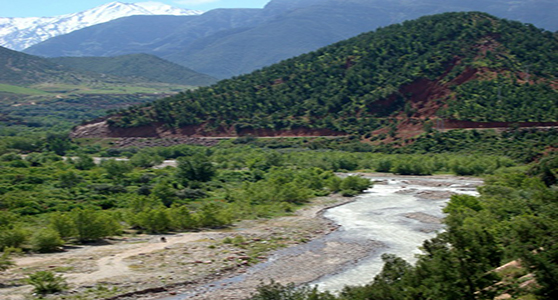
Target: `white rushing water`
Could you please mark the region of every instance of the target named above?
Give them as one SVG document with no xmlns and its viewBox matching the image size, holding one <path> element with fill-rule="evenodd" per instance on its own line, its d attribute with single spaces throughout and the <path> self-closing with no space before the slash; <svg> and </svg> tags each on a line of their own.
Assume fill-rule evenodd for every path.
<svg viewBox="0 0 558 300">
<path fill-rule="evenodd" d="M 381 242 L 384 246 L 373 253 L 366 259 L 340 273 L 327 276 L 312 283 L 322 290 L 338 291 L 347 285 L 360 285 L 370 283 L 376 274 L 380 272 L 383 266 L 381 255 L 385 253 L 394 254 L 412 263 L 416 260 L 415 255 L 421 252 L 418 247 L 426 240 L 435 236 L 436 232 L 443 229 L 441 224 L 435 218 L 443 218 L 442 210 L 449 199 L 445 197 L 429 197 L 435 199 L 428 199 L 417 197 L 423 194 L 432 195 L 436 193 L 443 196 L 450 193 L 476 194 L 476 186 L 480 184 L 479 180 L 468 179 L 462 180 L 452 179 L 414 178 L 404 179 L 392 177 L 376 178 L 384 181 L 378 184 L 364 194 L 359 196 L 356 201 L 327 211 L 324 215 L 341 226 L 338 234 L 346 238 L 361 240 L 372 240 Z M 418 215 L 423 218 L 419 221 L 410 214 Z"/>
<path fill-rule="evenodd" d="M 415 262 L 415 255 L 421 252 L 419 248 L 424 241 L 435 236 L 437 231 L 444 230 L 441 221 L 443 215 L 442 211 L 452 194 L 477 194 L 476 187 L 483 183 L 479 180 L 470 178 L 415 176 L 378 176 L 369 177 L 375 181 L 381 181 L 363 194 L 356 197 L 354 202 L 329 209 L 323 215 L 339 225 L 339 229 L 329 234 L 310 242 L 277 251 L 267 262 L 253 266 L 243 274 L 215 281 L 171 297 L 159 298 L 161 300 L 174 300 L 193 299 L 199 295 L 204 299 L 212 299 L 202 296 L 224 287 L 231 288 L 234 294 L 235 284 L 245 282 L 248 277 L 263 280 L 268 268 L 281 267 L 281 260 L 288 260 L 297 255 L 308 253 L 320 257 L 325 246 L 329 243 L 343 242 L 346 247 L 357 244 L 375 244 L 366 257 L 339 268 L 334 274 L 327 275 L 308 283 L 312 286 L 317 285 L 319 289 L 335 292 L 348 285 L 361 285 L 370 283 L 383 267 L 382 254 L 387 253 L 395 254 L 411 263 Z"/>
</svg>

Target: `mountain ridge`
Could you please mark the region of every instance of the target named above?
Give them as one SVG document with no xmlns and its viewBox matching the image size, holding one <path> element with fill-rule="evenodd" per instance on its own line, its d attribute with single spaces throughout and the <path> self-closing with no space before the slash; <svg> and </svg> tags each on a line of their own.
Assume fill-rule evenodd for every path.
<svg viewBox="0 0 558 300">
<path fill-rule="evenodd" d="M 558 30 L 558 6 L 547 0 L 535 0 L 528 3 L 508 0 L 474 0 L 465 2 L 456 0 L 421 0 L 417 1 L 395 0 L 384 1 L 374 0 L 318 0 L 308 1 L 272 0 L 262 9 L 220 9 L 209 11 L 199 16 L 181 17 L 141 18 L 129 17 L 90 27 L 65 35 L 56 37 L 27 49 L 27 53 L 44 56 L 111 56 L 135 53 L 146 53 L 158 56 L 211 76 L 222 79 L 244 74 L 294 56 L 309 52 L 344 39 L 385 26 L 426 15 L 452 11 L 484 11 L 499 17 L 530 23 L 551 30 Z M 160 28 L 156 33 L 154 28 Z"/>
<path fill-rule="evenodd" d="M 102 23 L 119 18 L 135 15 L 200 15 L 202 11 L 175 8 L 165 4 L 153 2 L 126 3 L 115 1 L 90 9 L 84 11 L 52 17 L 40 17 L 18 18 L 0 17 L 0 46 L 15 50 L 22 50 L 47 39 L 83 28 Z"/>
<path fill-rule="evenodd" d="M 106 61 L 93 60 L 99 67 L 117 67 L 119 72 L 111 72 L 110 68 L 101 73 L 91 70 L 77 70 L 53 61 L 0 47 L 0 121 L 7 127 L 14 125 L 37 128 L 42 127 L 46 130 L 67 130 L 84 120 L 96 118 L 105 114 L 107 110 L 121 109 L 130 105 L 148 102 L 192 88 L 196 85 L 209 82 L 195 82 L 195 80 L 206 80 L 207 76 L 195 73 L 181 66 L 163 61 L 159 58 L 136 54 L 131 57 L 117 58 L 101 58 Z M 141 72 L 145 76 L 137 76 L 137 72 Z M 146 73 L 145 68 L 150 69 Z M 82 60 L 87 58 L 76 58 Z"/>
</svg>

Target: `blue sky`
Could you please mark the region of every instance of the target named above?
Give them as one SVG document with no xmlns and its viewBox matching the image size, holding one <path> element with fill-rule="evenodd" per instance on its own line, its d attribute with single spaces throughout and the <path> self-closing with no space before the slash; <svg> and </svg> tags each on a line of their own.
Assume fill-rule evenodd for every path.
<svg viewBox="0 0 558 300">
<path fill-rule="evenodd" d="M 210 10 L 216 8 L 261 8 L 271 0 L 142 0 L 49 0 L 0 0 L 0 17 L 44 17 L 62 15 L 86 10 L 97 6 L 116 1 L 125 3 L 146 2 L 150 1 L 163 3 L 177 7 L 201 10 Z"/>
</svg>

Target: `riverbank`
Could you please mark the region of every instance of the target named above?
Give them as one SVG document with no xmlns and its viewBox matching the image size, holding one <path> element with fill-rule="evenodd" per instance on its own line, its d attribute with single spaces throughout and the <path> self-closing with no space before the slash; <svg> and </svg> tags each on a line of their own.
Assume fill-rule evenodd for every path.
<svg viewBox="0 0 558 300">
<path fill-rule="evenodd" d="M 363 261 L 379 255 L 381 250 L 390 247 L 373 238 L 345 238 L 341 233 L 347 229 L 338 230 L 338 225 L 323 215 L 337 209 L 345 209 L 355 198 L 334 196 L 313 199 L 311 204 L 290 216 L 266 220 L 241 221 L 230 229 L 165 235 L 166 242 L 161 241 L 161 236 L 130 236 L 110 240 L 107 245 L 80 246 L 62 253 L 28 256 L 16 259 L 17 266 L 1 276 L 8 285 L 0 291 L 0 299 L 23 300 L 30 292 L 30 286 L 18 285 L 17 280 L 36 270 L 52 270 L 62 274 L 68 279 L 72 289 L 62 295 L 54 296 L 49 299 L 83 299 L 140 300 L 157 299 L 164 300 L 247 299 L 262 282 L 293 283 L 297 284 L 314 283 L 318 280 L 353 269 Z M 372 196 L 397 179 L 397 194 L 414 198 L 426 204 L 437 207 L 454 193 L 443 190 L 450 186 L 458 190 L 470 190 L 483 182 L 479 179 L 446 175 L 426 176 L 401 176 L 377 173 L 364 175 L 378 182 L 378 186 L 359 198 Z M 419 231 L 431 234 L 440 226 L 441 217 L 415 209 L 399 214 L 405 220 L 419 224 Z"/>
<path fill-rule="evenodd" d="M 348 228 L 341 228 L 328 234 L 316 236 L 312 241 L 275 252 L 267 261 L 249 269 L 244 274 L 232 274 L 210 282 L 182 287 L 178 287 L 172 290 L 172 295 L 162 298 L 160 293 L 140 299 L 174 300 L 201 300 L 220 299 L 239 300 L 248 298 L 260 284 L 274 281 L 283 284 L 293 283 L 297 285 L 303 284 L 320 285 L 345 273 L 357 269 L 369 260 L 379 261 L 376 263 L 381 265 L 380 253 L 393 251 L 393 244 L 387 245 L 373 238 L 347 237 Z M 416 230 L 419 234 L 419 240 L 404 248 L 412 256 L 423 239 L 434 236 L 436 229 L 441 228 L 441 208 L 453 193 L 469 193 L 482 183 L 482 179 L 447 175 L 423 176 L 402 176 L 378 173 L 373 174 L 361 174 L 377 182 L 377 186 L 369 192 L 352 199 L 361 202 L 362 198 L 377 197 L 379 191 L 389 186 L 393 187 L 393 181 L 397 182 L 396 187 L 397 193 L 413 198 L 429 207 L 437 207 L 437 216 L 413 209 L 400 215 L 403 219 L 419 224 Z M 334 210 L 343 210 L 349 206 L 357 204 L 354 200 L 347 203 L 319 211 L 316 216 L 328 215 Z M 373 279 L 374 273 L 357 271 L 359 279 L 368 282 Z M 356 284 L 357 281 L 342 281 L 346 283 Z M 456 192 L 450 192 L 445 189 L 451 189 Z M 397 236 L 400 232 L 391 232 Z"/>
<path fill-rule="evenodd" d="M 122 299 L 149 299 L 173 294 L 178 290 L 187 289 L 223 278 L 242 274 L 253 265 L 266 261 L 273 251 L 304 243 L 335 230 L 336 225 L 320 216 L 323 209 L 352 201 L 352 198 L 333 196 L 313 199 L 311 204 L 292 215 L 273 219 L 240 221 L 229 229 L 162 235 L 129 235 L 109 239 L 103 244 L 70 246 L 60 253 L 26 255 L 15 258 L 16 266 L 0 274 L 2 285 L 0 292 L 0 300 L 20 300 L 27 299 L 31 293 L 31 286 L 24 283 L 24 279 L 28 274 L 41 270 L 49 270 L 65 276 L 71 288 L 62 294 L 49 296 L 49 299 Z"/>
</svg>

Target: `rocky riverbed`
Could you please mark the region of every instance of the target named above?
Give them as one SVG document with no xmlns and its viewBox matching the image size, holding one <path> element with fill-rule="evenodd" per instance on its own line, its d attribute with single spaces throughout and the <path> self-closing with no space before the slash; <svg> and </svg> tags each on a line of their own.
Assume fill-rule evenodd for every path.
<svg viewBox="0 0 558 300">
<path fill-rule="evenodd" d="M 109 240 L 104 244 L 71 247 L 60 253 L 22 256 L 16 259 L 17 266 L 1 274 L 0 299 L 13 300 L 28 299 L 32 287 L 23 283 L 25 275 L 38 270 L 52 270 L 66 277 L 71 289 L 61 295 L 54 295 L 49 299 L 159 299 L 163 300 L 202 299 L 247 299 L 259 284 L 272 280 L 282 283 L 319 283 L 323 279 L 352 270 L 379 255 L 382 250 L 394 245 L 385 244 L 381 239 L 346 236 L 347 228 L 338 228 L 338 224 L 322 216 L 326 211 L 328 216 L 333 210 L 325 209 L 350 202 L 356 199 L 334 196 L 314 199 L 311 205 L 289 216 L 274 219 L 243 221 L 228 229 L 165 235 L 165 242 L 161 241 L 161 236 L 139 235 L 129 235 Z M 448 176 L 405 177 L 396 175 L 398 187 L 395 191 L 404 197 L 411 197 L 426 204 L 439 206 L 436 202 L 442 203 L 454 192 L 443 189 L 451 186 L 454 190 L 471 191 L 481 180 L 471 182 Z M 399 214 L 403 221 L 416 222 L 418 233 L 433 235 L 436 228 L 440 228 L 441 214 L 412 209 Z M 385 174 L 365 174 L 377 182 L 377 187 L 361 197 L 367 197 L 391 183 Z M 369 280 L 373 279 L 373 274 L 368 274 Z M 338 208 L 346 210 L 346 204 Z"/>
<path fill-rule="evenodd" d="M 67 247 L 60 253 L 23 255 L 15 258 L 16 266 L 0 274 L 0 300 L 19 300 L 28 299 L 31 293 L 31 286 L 26 284 L 24 280 L 28 274 L 41 270 L 51 270 L 65 277 L 71 288 L 62 294 L 49 296 L 49 299 L 133 299 L 160 297 L 220 279 L 245 273 L 251 266 L 267 261 L 273 251 L 305 243 L 335 230 L 337 225 L 319 216 L 324 208 L 351 201 L 353 199 L 335 196 L 314 199 L 310 205 L 292 215 L 273 219 L 241 221 L 229 229 L 159 235 L 127 234 L 121 237 L 116 237 L 95 245 L 75 245 Z"/>
</svg>

